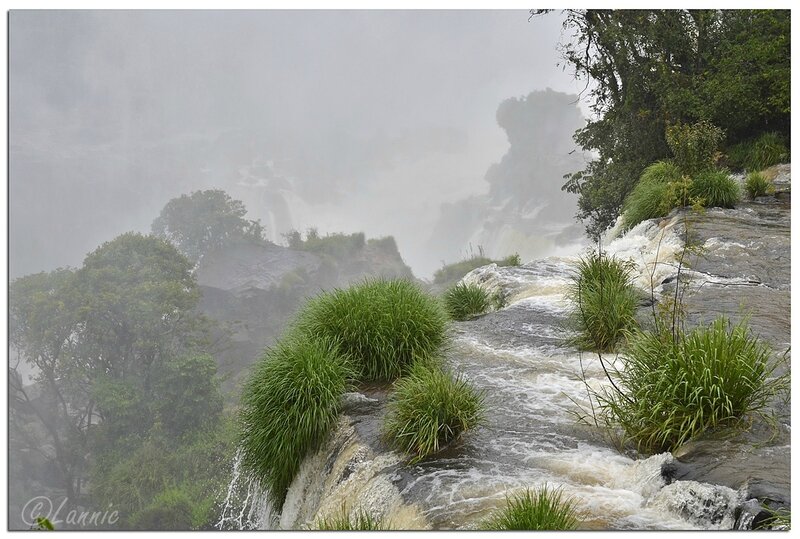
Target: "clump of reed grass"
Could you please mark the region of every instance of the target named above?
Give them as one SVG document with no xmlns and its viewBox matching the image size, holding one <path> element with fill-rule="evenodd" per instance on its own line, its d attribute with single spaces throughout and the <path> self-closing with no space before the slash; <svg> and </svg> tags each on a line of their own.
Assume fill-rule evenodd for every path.
<svg viewBox="0 0 800 539">
<path fill-rule="evenodd" d="M 495 304 L 498 304 L 485 289 L 476 284 L 471 284 L 459 283 L 446 291 L 443 297 L 446 310 L 452 319 L 460 321 L 468 320 L 485 313 Z"/>
<path fill-rule="evenodd" d="M 667 161 L 659 161 L 647 167 L 643 172 L 638 183 L 626 198 L 623 207 L 623 220 L 625 228 L 630 228 L 643 221 L 667 215 L 672 208 L 668 200 L 670 192 L 669 187 L 671 183 L 680 181 L 682 177 L 680 169 L 672 163 Z"/>
<path fill-rule="evenodd" d="M 286 493 L 306 454 L 316 449 L 337 421 L 341 397 L 355 374 L 346 356 L 342 355 L 335 341 L 322 337 L 310 339 L 294 331 L 266 351 L 254 368 L 243 389 L 240 408 L 242 461 L 244 467 L 250 470 L 269 491 L 274 508 L 278 510 L 282 506 Z"/>
<path fill-rule="evenodd" d="M 483 395 L 461 376 L 452 374 L 434 362 L 416 362 L 409 374 L 395 383 L 383 429 L 385 436 L 393 446 L 413 456 L 413 463 L 439 451 L 466 431 L 477 427 L 483 420 Z"/>
<path fill-rule="evenodd" d="M 737 424 L 744 418 L 756 414 L 765 414 L 774 398 L 788 389 L 788 375 L 773 377 L 777 364 L 770 364 L 770 348 L 751 334 L 745 321 L 733 326 L 724 316 L 705 327 L 699 327 L 686 334 L 673 335 L 670 331 L 641 332 L 632 337 L 622 357 L 623 367 L 618 373 L 620 390 L 607 390 L 598 396 L 602 416 L 608 423 L 622 428 L 626 440 L 633 442 L 641 452 L 654 453 L 674 450 L 693 438 L 712 430 Z"/>
<path fill-rule="evenodd" d="M 416 284 L 404 279 L 388 280 L 379 279 L 366 281 L 350 287 L 323 294 L 309 301 L 298 317 L 297 327 L 308 338 L 329 340 L 337 343 L 339 350 L 352 360 L 360 381 L 391 381 L 407 372 L 415 360 L 428 358 L 438 354 L 446 339 L 447 315 L 437 299 L 421 290 Z"/>
<path fill-rule="evenodd" d="M 728 149 L 728 162 L 735 170 L 758 171 L 789 160 L 789 152 L 780 134 L 773 132 L 766 132 L 754 139 L 736 144 Z"/>
<path fill-rule="evenodd" d="M 564 497 L 561 489 L 551 489 L 546 485 L 533 491 L 527 490 L 508 499 L 506 507 L 489 518 L 481 527 L 485 530 L 533 530 L 537 531 L 558 530 L 573 530 L 577 527 L 578 516 L 573 499 Z"/>
<path fill-rule="evenodd" d="M 363 510 L 357 511 L 352 517 L 344 504 L 341 511 L 334 516 L 321 518 L 315 522 L 313 529 L 325 531 L 384 531 L 391 530 L 391 525 Z"/>
<path fill-rule="evenodd" d="M 695 177 L 689 189 L 689 193 L 691 197 L 701 200 L 704 207 L 714 207 L 733 208 L 736 203 L 740 200 L 740 191 L 739 186 L 733 178 L 723 171 L 708 171 L 700 174 Z"/>
<path fill-rule="evenodd" d="M 763 174 L 759 172 L 752 172 L 748 174 L 745 183 L 745 189 L 751 199 L 768 194 L 773 188 L 771 184 Z"/>
<path fill-rule="evenodd" d="M 632 283 L 633 265 L 629 262 L 594 252 L 578 260 L 567 294 L 575 306 L 571 318 L 572 324 L 578 335 L 571 342 L 580 348 L 601 351 L 613 350 L 627 332 L 636 326 L 635 314 L 638 303 L 638 297 Z"/>
</svg>

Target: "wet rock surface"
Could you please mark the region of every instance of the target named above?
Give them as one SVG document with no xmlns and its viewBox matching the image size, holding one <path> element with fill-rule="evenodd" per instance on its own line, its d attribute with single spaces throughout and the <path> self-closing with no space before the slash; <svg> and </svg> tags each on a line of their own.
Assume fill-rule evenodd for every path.
<svg viewBox="0 0 800 539">
<path fill-rule="evenodd" d="M 723 314 L 735 322 L 747 317 L 751 330 L 770 345 L 777 361 L 790 347 L 791 322 L 790 207 L 790 165 L 780 165 L 775 168 L 776 196 L 761 197 L 754 201 L 741 203 L 734 209 L 710 209 L 699 215 L 694 214 L 688 218 L 689 241 L 691 245 L 701 246 L 701 255 L 691 257 L 688 275 L 689 285 L 684 300 L 687 313 L 687 323 L 691 326 L 708 323 Z M 773 406 L 777 416 L 777 425 L 767 425 L 758 420 L 732 439 L 721 440 L 711 438 L 690 443 L 678 453 L 679 467 L 676 479 L 702 481 L 726 486 L 742 491 L 745 499 L 755 498 L 774 508 L 790 506 L 790 411 L 788 403 L 776 401 Z M 777 373 L 785 372 L 785 367 L 781 367 Z"/>
</svg>

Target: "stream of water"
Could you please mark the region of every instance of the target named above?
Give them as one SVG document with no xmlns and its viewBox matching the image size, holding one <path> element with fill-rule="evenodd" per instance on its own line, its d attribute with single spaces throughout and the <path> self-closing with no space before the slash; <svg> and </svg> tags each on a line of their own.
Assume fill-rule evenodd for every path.
<svg viewBox="0 0 800 539">
<path fill-rule="evenodd" d="M 499 268 L 493 265 L 477 269 L 465 278 L 492 291 L 501 290 L 509 300 L 508 307 L 484 317 L 454 325 L 452 344 L 447 354 L 447 363 L 485 393 L 487 416 L 485 424 L 445 451 L 411 467 L 383 444 L 378 433 L 386 392 L 365 393 L 372 406 L 349 412 L 330 441 L 306 462 L 290 490 L 281 516 L 268 514 L 255 503 L 236 513 L 227 506 L 220 527 L 271 527 L 294 528 L 312 525 L 315 518 L 342 509 L 363 509 L 401 529 L 473 529 L 493 511 L 504 505 L 506 497 L 519 490 L 544 485 L 561 488 L 578 505 L 582 529 L 732 529 L 736 519 L 735 510 L 745 494 L 728 487 L 691 481 L 672 482 L 661 472 L 674 461 L 669 453 L 638 460 L 615 449 L 599 427 L 578 420 L 578 414 L 592 410 L 586 384 L 597 391 L 608 383 L 597 356 L 580 354 L 565 344 L 569 303 L 564 296 L 576 255 L 553 257 L 514 267 Z M 607 239 L 605 252 L 636 263 L 635 284 L 649 294 L 652 285 L 657 294 L 663 281 L 676 273 L 675 254 L 682 248 L 677 217 L 660 225 L 645 221 L 621 237 Z"/>
</svg>

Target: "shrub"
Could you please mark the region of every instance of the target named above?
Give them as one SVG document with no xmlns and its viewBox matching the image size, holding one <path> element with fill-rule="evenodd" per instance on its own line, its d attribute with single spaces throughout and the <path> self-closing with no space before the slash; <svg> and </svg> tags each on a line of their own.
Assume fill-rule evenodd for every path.
<svg viewBox="0 0 800 539">
<path fill-rule="evenodd" d="M 689 440 L 709 430 L 733 423 L 750 414 L 763 413 L 774 396 L 789 388 L 786 376 L 772 378 L 776 366 L 769 365 L 770 353 L 768 347 L 750 334 L 745 321 L 733 326 L 722 316 L 707 327 L 700 327 L 675 339 L 669 331 L 639 333 L 633 337 L 623 356 L 623 368 L 619 373 L 621 392 L 607 390 L 599 397 L 601 413 L 609 423 L 621 427 L 627 439 L 635 443 L 640 451 L 651 453 L 674 450 Z"/>
<path fill-rule="evenodd" d="M 737 144 L 728 148 L 728 164 L 735 170 L 759 171 L 789 159 L 789 152 L 782 138 L 778 133 L 768 132 L 761 135 L 755 139 Z"/>
<path fill-rule="evenodd" d="M 390 398 L 388 411 L 384 424 L 384 434 L 395 447 L 412 455 L 415 462 L 437 452 L 466 431 L 478 426 L 483 416 L 483 395 L 476 390 L 465 380 L 429 362 L 417 362 L 407 377 L 402 378 L 395 383 L 394 392 Z"/>
<path fill-rule="evenodd" d="M 369 513 L 360 509 L 352 518 L 348 513 L 346 506 L 343 506 L 340 513 L 332 517 L 318 519 L 315 524 L 313 529 L 327 531 L 385 531 L 391 529 L 390 525 L 379 519 L 375 518 Z"/>
<path fill-rule="evenodd" d="M 569 498 L 565 499 L 560 489 L 550 490 L 546 485 L 532 492 L 528 490 L 507 500 L 506 508 L 492 516 L 481 527 L 486 530 L 536 530 L 540 531 L 553 530 L 574 530 L 577 525 L 577 514 L 573 500 Z"/>
<path fill-rule="evenodd" d="M 338 289 L 310 300 L 299 316 L 298 329 L 310 338 L 321 338 L 337 343 L 340 351 L 352 359 L 360 380 L 393 380 L 407 371 L 415 359 L 431 357 L 437 354 L 445 342 L 447 317 L 439 301 L 410 281 L 402 279 L 390 280 L 379 279 L 366 281 L 346 289 Z"/>
<path fill-rule="evenodd" d="M 679 123 L 668 126 L 666 130 L 666 141 L 674 156 L 675 163 L 683 174 L 693 177 L 697 174 L 712 169 L 715 163 L 718 148 L 723 136 L 723 131 L 709 122 L 703 120 L 693 124 L 685 124 Z"/>
<path fill-rule="evenodd" d="M 772 187 L 770 183 L 762 173 L 756 172 L 752 172 L 747 175 L 745 185 L 745 189 L 752 200 L 759 196 L 763 196 L 771 191 Z"/>
<path fill-rule="evenodd" d="M 721 171 L 710 171 L 699 174 L 695 177 L 689 189 L 690 196 L 702 200 L 704 206 L 709 207 L 715 207 L 732 208 L 740 198 L 740 191 L 737 182 L 726 173 Z"/>
<path fill-rule="evenodd" d="M 478 285 L 474 284 L 470 284 L 458 283 L 457 285 L 447 290 L 444 295 L 445 308 L 452 319 L 462 321 L 467 320 L 484 313 L 488 311 L 493 303 L 492 298 L 487 291 Z"/>
<path fill-rule="evenodd" d="M 241 433 L 242 462 L 269 490 L 274 507 L 279 510 L 282 505 L 288 488 L 306 454 L 316 449 L 337 420 L 341 395 L 345 392 L 353 373 L 348 361 L 341 355 L 334 341 L 323 336 L 312 338 L 296 333 L 291 333 L 272 348 L 267 350 L 260 362 L 256 364 L 242 392 L 240 416 L 242 426 Z"/>
<path fill-rule="evenodd" d="M 573 273 L 567 295 L 577 307 L 570 318 L 579 335 L 573 339 L 573 343 L 581 348 L 602 351 L 612 350 L 623 336 L 625 331 L 633 328 L 636 324 L 634 317 L 638 302 L 637 295 L 631 281 L 632 264 L 603 254 L 593 253 L 580 258 Z"/>
</svg>

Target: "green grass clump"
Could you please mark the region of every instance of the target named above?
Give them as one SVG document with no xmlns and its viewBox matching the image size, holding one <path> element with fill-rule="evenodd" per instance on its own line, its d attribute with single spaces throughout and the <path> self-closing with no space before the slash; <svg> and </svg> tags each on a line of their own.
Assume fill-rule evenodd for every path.
<svg viewBox="0 0 800 539">
<path fill-rule="evenodd" d="M 498 266 L 503 267 L 510 266 L 517 267 L 521 265 L 521 256 L 517 253 L 508 256 L 495 262 L 496 262 Z"/>
<path fill-rule="evenodd" d="M 325 531 L 386 531 L 391 529 L 390 524 L 386 523 L 379 519 L 375 518 L 366 511 L 360 510 L 351 519 L 345 506 L 343 506 L 341 512 L 333 517 L 321 518 L 316 521 L 313 529 Z"/>
<path fill-rule="evenodd" d="M 768 132 L 761 135 L 755 139 L 737 144 L 728 148 L 728 164 L 735 170 L 759 171 L 779 163 L 789 161 L 789 152 L 782 138 L 778 133 Z"/>
<path fill-rule="evenodd" d="M 389 403 L 389 410 L 384 423 L 384 433 L 389 442 L 399 449 L 413 456 L 413 463 L 439 451 L 466 431 L 477 427 L 483 419 L 483 396 L 460 376 L 455 376 L 431 362 L 417 362 L 408 376 L 397 381 Z"/>
<path fill-rule="evenodd" d="M 527 530 L 546 531 L 573 530 L 577 527 L 578 519 L 574 503 L 571 498 L 564 498 L 560 489 L 550 490 L 546 485 L 534 491 L 528 490 L 507 500 L 507 506 L 502 510 L 491 517 L 480 527 L 485 530 Z"/>
<path fill-rule="evenodd" d="M 603 254 L 592 253 L 585 257 L 581 257 L 576 266 L 568 292 L 568 296 L 576 306 L 571 317 L 574 328 L 578 334 L 572 343 L 581 348 L 602 351 L 612 351 L 627 331 L 637 326 L 634 318 L 638 302 L 638 298 L 631 280 L 632 264 Z"/>
<path fill-rule="evenodd" d="M 491 259 L 481 256 L 473 256 L 471 258 L 455 263 L 445 265 L 434 272 L 433 281 L 436 284 L 445 284 L 458 281 L 471 271 L 475 269 L 492 263 Z"/>
<path fill-rule="evenodd" d="M 770 366 L 770 349 L 750 333 L 745 322 L 732 326 L 723 316 L 707 327 L 700 327 L 675 339 L 670 331 L 640 333 L 633 337 L 623 355 L 624 366 L 618 373 L 622 393 L 608 390 L 599 398 L 602 414 L 609 423 L 623 428 L 626 439 L 633 442 L 641 452 L 654 453 L 674 450 L 691 439 L 715 428 L 730 425 L 751 414 L 765 412 L 773 398 L 789 387 L 786 376 L 774 378 L 775 365 Z"/>
<path fill-rule="evenodd" d="M 243 466 L 251 471 L 269 491 L 273 505 L 277 510 L 282 506 L 288 488 L 306 454 L 315 449 L 334 425 L 338 416 L 341 395 L 345 392 L 353 375 L 349 363 L 340 352 L 334 341 L 323 337 L 311 338 L 292 332 L 266 352 L 260 362 L 256 364 L 242 392 L 240 415 L 242 425 L 241 446 L 243 453 Z"/>
<path fill-rule="evenodd" d="M 763 196 L 767 194 L 773 189 L 771 184 L 761 172 L 752 172 L 747 175 L 745 185 L 745 189 L 752 200 L 759 196 Z"/>
<path fill-rule="evenodd" d="M 390 280 L 378 279 L 322 294 L 309 301 L 298 318 L 298 329 L 310 338 L 323 338 L 337 343 L 341 352 L 351 358 L 358 373 L 358 379 L 364 381 L 391 381 L 405 373 L 416 359 L 424 359 L 437 355 L 446 340 L 447 315 L 437 299 L 423 291 L 413 282 L 403 279 Z"/>
<path fill-rule="evenodd" d="M 672 208 L 668 200 L 670 193 L 669 185 L 675 182 L 679 182 L 682 177 L 680 170 L 676 165 L 666 161 L 659 161 L 647 167 L 644 171 L 639 181 L 625 200 L 623 207 L 623 219 L 625 228 L 630 228 L 643 221 L 667 215 Z"/>
<path fill-rule="evenodd" d="M 482 255 L 473 256 L 468 259 L 458 262 L 445 265 L 434 273 L 433 280 L 434 284 L 441 285 L 446 285 L 455 283 L 471 271 L 479 267 L 485 266 L 494 263 L 501 267 L 512 266 L 521 266 L 521 259 L 519 254 L 515 253 L 504 258 L 497 260 L 493 260 Z"/>
<path fill-rule="evenodd" d="M 740 192 L 739 185 L 726 172 L 720 171 L 710 171 L 702 173 L 695 177 L 689 189 L 689 193 L 691 197 L 702 200 L 705 207 L 714 207 L 733 208 L 735 204 L 740 200 Z"/>
<path fill-rule="evenodd" d="M 494 303 L 493 299 L 487 291 L 481 287 L 475 284 L 469 284 L 459 283 L 446 291 L 443 298 L 446 310 L 452 319 L 462 321 L 471 319 L 488 311 Z"/>
</svg>

